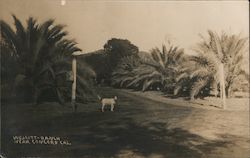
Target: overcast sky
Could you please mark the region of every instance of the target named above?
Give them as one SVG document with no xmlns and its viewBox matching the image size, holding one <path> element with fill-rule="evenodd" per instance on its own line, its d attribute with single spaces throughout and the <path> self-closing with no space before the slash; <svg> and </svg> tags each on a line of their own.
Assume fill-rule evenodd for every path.
<svg viewBox="0 0 250 158">
<path fill-rule="evenodd" d="M 67 0 L 64 6 L 61 0 L 0 0 L 0 12 L 1 18 L 9 23 L 13 23 L 11 12 L 24 21 L 30 16 L 36 17 L 40 23 L 50 18 L 54 18 L 57 23 L 67 24 L 66 30 L 69 31 L 71 38 L 75 38 L 79 44 L 77 45 L 85 52 L 90 52 L 102 48 L 106 41 L 113 37 L 127 39 L 139 47 L 140 50 L 147 51 L 156 46 L 160 46 L 170 38 L 175 44 L 179 45 L 189 51 L 189 48 L 200 40 L 198 33 L 205 34 L 208 28 L 218 32 L 225 31 L 232 33 L 241 33 L 247 37 L 249 33 L 249 5 L 247 1 L 200 1 L 154 1 L 121 1 L 117 2 L 113 1 L 94 1 L 72 0 Z"/>
</svg>

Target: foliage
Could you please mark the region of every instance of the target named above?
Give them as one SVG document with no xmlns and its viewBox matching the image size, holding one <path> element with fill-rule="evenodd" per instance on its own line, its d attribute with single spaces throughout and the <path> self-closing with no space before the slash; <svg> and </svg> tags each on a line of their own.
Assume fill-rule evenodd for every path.
<svg viewBox="0 0 250 158">
<path fill-rule="evenodd" d="M 108 40 L 106 44 L 104 45 L 104 49 L 105 51 L 108 55 L 109 60 L 112 67 L 115 68 L 119 62 L 121 58 L 132 55 L 134 55 L 138 54 L 139 50 L 137 46 L 134 45 L 128 40 L 113 38 L 109 40 Z"/>
<path fill-rule="evenodd" d="M 96 74 L 96 79 L 97 83 L 101 83 L 103 79 L 104 80 L 109 80 L 108 72 L 111 70 L 110 65 L 108 61 L 107 55 L 104 51 L 103 49 L 92 52 L 84 54 L 85 55 L 80 56 L 78 60 L 81 62 L 87 63 L 88 65 L 92 67 Z"/>
<path fill-rule="evenodd" d="M 131 82 L 134 78 L 135 74 L 134 70 L 141 65 L 141 60 L 136 56 L 129 56 L 122 58 L 120 63 L 114 70 L 112 74 L 111 83 L 112 86 L 125 88 L 126 87 L 128 86 L 129 82 Z"/>
<path fill-rule="evenodd" d="M 231 89 L 236 86 L 240 86 L 240 82 L 237 82 L 238 78 L 243 77 L 248 77 L 247 72 L 243 69 L 243 65 L 244 55 L 249 52 L 248 51 L 249 46 L 248 43 L 248 38 L 244 36 L 243 38 L 241 34 L 235 35 L 229 35 L 225 33 L 222 33 L 220 37 L 214 32 L 210 31 L 208 31 L 210 39 L 208 40 L 203 39 L 203 42 L 198 45 L 198 52 L 205 53 L 209 51 L 209 50 L 215 54 L 219 60 L 220 62 L 224 64 L 225 73 L 226 87 L 226 92 L 227 96 L 231 96 Z M 250 79 L 248 78 L 244 78 L 248 81 Z"/>
<path fill-rule="evenodd" d="M 116 69 L 116 67 L 120 65 L 122 61 L 122 59 L 127 57 L 132 56 L 134 57 L 138 55 L 138 47 L 133 44 L 128 40 L 122 39 L 112 38 L 106 42 L 103 49 L 88 53 L 81 57 L 81 60 L 87 63 L 95 70 L 96 74 L 97 83 L 102 84 L 111 85 L 111 76 L 112 72 Z"/>
<path fill-rule="evenodd" d="M 158 48 L 151 49 L 150 56 L 144 56 L 144 58 L 137 62 L 130 58 L 123 60 L 122 64 L 113 72 L 113 79 L 114 85 L 119 84 L 120 87 L 128 87 L 138 89 L 144 91 L 148 89 L 155 89 L 168 90 L 172 88 L 175 83 L 174 82 L 175 75 L 178 70 L 178 64 L 184 60 L 184 53 L 183 49 L 178 49 L 178 47 L 170 46 L 168 48 L 163 44 L 162 51 Z"/>
<path fill-rule="evenodd" d="M 177 95 L 181 89 L 185 87 L 184 86 L 188 89 L 190 96 L 191 99 L 195 99 L 193 98 L 199 94 L 199 93 L 204 92 L 205 88 L 210 88 L 210 84 L 214 83 L 215 81 L 216 85 L 219 81 L 218 65 L 215 61 L 216 57 L 211 54 L 200 54 L 196 56 L 189 56 L 185 63 L 183 63 L 177 76 L 176 79 L 175 79 L 177 83 L 174 92 L 175 95 Z"/>
<path fill-rule="evenodd" d="M 208 32 L 209 38 L 202 37 L 202 41 L 198 44 L 194 50 L 199 54 L 196 56 L 192 57 L 193 59 L 197 58 L 197 60 L 193 60 L 189 62 L 183 66 L 184 68 L 178 77 L 178 81 L 189 78 L 189 79 L 194 81 L 191 90 L 190 97 L 193 98 L 206 87 L 212 87 L 208 85 L 213 85 L 216 91 L 219 82 L 219 78 L 221 74 L 218 73 L 219 65 L 222 64 L 224 65 L 224 73 L 226 85 L 226 95 L 230 97 L 231 91 L 235 85 L 239 86 L 240 82 L 236 82 L 243 76 L 248 80 L 248 76 L 247 72 L 243 70 L 242 65 L 243 67 L 243 62 L 244 56 L 248 49 L 248 38 L 245 38 L 240 35 L 227 35 L 226 33 L 222 33 L 221 36 L 214 32 L 209 30 Z"/>
<path fill-rule="evenodd" d="M 109 84 L 110 84 L 110 81 L 111 75 L 114 69 L 118 66 L 120 62 L 123 57 L 131 56 L 131 55 L 135 56 L 137 55 L 139 50 L 138 47 L 131 43 L 130 40 L 113 38 L 107 41 L 107 42 L 104 46 L 104 50 L 107 56 L 106 60 L 109 66 L 108 67 L 109 69 L 107 70 L 105 75 L 108 80 L 105 81 Z"/>
<path fill-rule="evenodd" d="M 19 19 L 18 19 L 13 15 L 15 30 L 11 28 L 11 26 L 4 21 L 0 20 L 1 28 L 1 34 L 2 38 L 1 45 L 5 45 L 9 50 L 4 52 L 0 54 L 5 54 L 3 60 L 9 58 L 9 61 L 6 61 L 5 71 L 8 72 L 12 70 L 8 68 L 12 61 L 16 63 L 13 74 L 16 82 L 15 89 L 16 95 L 23 94 L 23 90 L 26 90 L 27 101 L 33 101 L 37 102 L 37 97 L 43 92 L 47 89 L 51 89 L 50 92 L 52 92 L 60 103 L 64 102 L 63 92 L 69 91 L 69 87 L 62 86 L 62 84 L 59 84 L 60 77 L 65 83 L 66 81 L 65 75 L 71 70 L 71 54 L 76 51 L 80 51 L 76 44 L 73 40 L 69 40 L 65 38 L 68 33 L 63 30 L 65 25 L 55 25 L 53 20 L 48 20 L 41 24 L 38 24 L 36 20 L 31 17 L 27 20 L 27 25 L 25 28 L 24 26 Z M 21 75 L 23 76 L 21 80 L 17 82 Z M 1 73 L 5 73 L 1 68 Z"/>
</svg>

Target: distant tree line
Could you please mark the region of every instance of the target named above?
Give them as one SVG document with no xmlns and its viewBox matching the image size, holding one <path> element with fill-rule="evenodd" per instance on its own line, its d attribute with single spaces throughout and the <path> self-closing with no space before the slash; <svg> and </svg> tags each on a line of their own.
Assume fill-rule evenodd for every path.
<svg viewBox="0 0 250 158">
<path fill-rule="evenodd" d="M 109 40 L 104 44 L 103 49 L 78 57 L 77 68 L 77 101 L 86 102 L 95 99 L 95 87 L 98 85 L 112 86 L 118 88 L 128 88 L 142 91 L 153 90 L 161 91 L 175 97 L 182 96 L 186 96 L 193 99 L 210 95 L 219 96 L 220 92 L 220 77 L 219 66 L 222 64 L 224 68 L 224 73 L 226 94 L 228 97 L 233 96 L 233 91 L 248 90 L 249 84 L 249 72 L 243 69 L 244 54 L 248 52 L 249 45 L 248 44 L 249 39 L 240 35 L 229 34 L 223 33 L 219 35 L 209 29 L 207 37 L 201 36 L 201 41 L 194 46 L 195 55 L 188 55 L 183 48 L 178 47 L 169 42 L 165 44 L 160 48 L 156 47 L 147 52 L 140 51 L 138 47 L 126 39 L 113 38 Z M 14 28 L 2 20 L 0 21 L 1 29 L 1 38 L 0 42 L 1 50 L 1 95 L 2 100 L 12 100 L 37 103 L 41 101 L 57 101 L 62 104 L 70 100 L 71 94 L 71 67 L 72 53 L 82 50 L 76 46 L 76 41 L 67 38 L 68 32 L 64 30 L 65 25 L 55 24 L 54 20 L 48 20 L 42 23 L 38 23 L 34 18 L 30 17 L 25 26 L 13 14 L 14 24 Z"/>
<path fill-rule="evenodd" d="M 149 90 L 155 90 L 162 91 L 175 97 L 182 96 L 187 96 L 191 99 L 198 97 L 204 97 L 210 95 L 219 96 L 220 87 L 219 83 L 220 73 L 218 72 L 220 63 L 223 63 L 225 72 L 224 73 L 226 89 L 226 94 L 228 97 L 232 96 L 234 91 L 247 91 L 249 77 L 249 73 L 244 70 L 243 67 L 244 54 L 248 51 L 248 38 L 240 35 L 229 35 L 225 33 L 219 35 L 215 32 L 208 30 L 208 37 L 201 36 L 202 40 L 192 49 L 197 53 L 194 55 L 189 55 L 184 53 L 184 49 L 177 47 L 170 43 L 163 45 L 162 48 L 153 48 L 148 52 L 142 52 L 133 44 L 127 40 L 114 38 L 110 40 L 105 44 L 103 49 L 93 53 L 89 53 L 83 60 L 92 65 L 97 74 L 97 82 L 118 88 L 127 88 L 144 91 Z"/>
</svg>

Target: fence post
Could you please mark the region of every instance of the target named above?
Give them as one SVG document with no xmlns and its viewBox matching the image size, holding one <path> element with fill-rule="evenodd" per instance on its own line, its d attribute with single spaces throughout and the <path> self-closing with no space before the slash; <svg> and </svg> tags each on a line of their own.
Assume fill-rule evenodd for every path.
<svg viewBox="0 0 250 158">
<path fill-rule="evenodd" d="M 72 63 L 72 70 L 73 76 L 72 91 L 71 103 L 74 113 L 76 110 L 76 73 L 77 67 L 76 69 L 77 63 L 76 64 L 77 60 L 76 62 L 76 56 L 73 56 Z"/>
</svg>

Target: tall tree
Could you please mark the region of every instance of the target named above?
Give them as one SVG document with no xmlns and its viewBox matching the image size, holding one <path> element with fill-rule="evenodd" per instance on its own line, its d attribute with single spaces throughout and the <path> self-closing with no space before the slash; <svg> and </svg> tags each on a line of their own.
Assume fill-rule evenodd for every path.
<svg viewBox="0 0 250 158">
<path fill-rule="evenodd" d="M 231 89 L 237 80 L 238 77 L 243 76 L 248 76 L 246 71 L 243 68 L 243 62 L 245 54 L 248 53 L 249 44 L 248 41 L 248 37 L 244 37 L 243 38 L 241 34 L 235 35 L 229 35 L 225 33 L 222 33 L 220 37 L 216 32 L 214 32 L 209 30 L 208 32 L 209 36 L 209 40 L 203 37 L 203 41 L 197 45 L 196 51 L 199 53 L 212 53 L 216 55 L 217 59 L 221 63 L 224 65 L 225 81 L 225 85 L 226 95 L 230 97 L 231 91 Z"/>
<path fill-rule="evenodd" d="M 120 59 L 127 56 L 134 55 L 138 54 L 139 50 L 138 47 L 133 44 L 128 40 L 122 39 L 113 38 L 109 40 L 108 40 L 104 47 L 105 52 L 109 55 L 110 61 L 111 62 L 110 64 L 114 67 L 118 64 Z"/>
<path fill-rule="evenodd" d="M 110 82 L 111 75 L 114 69 L 118 66 L 121 61 L 121 58 L 133 55 L 131 56 L 137 56 L 137 55 L 139 51 L 138 47 L 131 43 L 129 40 L 123 39 L 111 38 L 113 39 L 108 40 L 106 44 L 104 46 L 104 50 L 107 55 L 106 61 L 108 65 L 109 71 L 108 69 L 105 75 L 106 79 L 106 81 L 105 82 L 109 84 L 110 84 L 111 80 Z"/>
<path fill-rule="evenodd" d="M 13 15 L 15 29 L 12 29 L 11 26 L 4 21 L 0 20 L 2 38 L 5 43 L 9 47 L 10 51 L 15 57 L 17 64 L 17 71 L 15 75 L 16 78 L 21 78 L 17 76 L 22 76 L 22 82 L 25 83 L 25 90 L 29 89 L 27 97 L 29 98 L 33 98 L 33 101 L 37 101 L 37 96 L 43 89 L 48 88 L 52 89 L 56 95 L 58 100 L 60 103 L 64 102 L 62 91 L 63 87 L 59 87 L 58 80 L 63 73 L 64 75 L 70 70 L 71 66 L 70 67 L 71 54 L 76 51 L 81 51 L 76 45 L 75 41 L 66 39 L 66 35 L 68 34 L 64 29 L 65 25 L 55 25 L 53 20 L 48 20 L 41 24 L 38 24 L 36 20 L 31 17 L 27 20 L 27 27 L 24 27 L 20 20 Z"/>
<path fill-rule="evenodd" d="M 223 77 L 225 78 L 225 91 L 227 96 L 230 96 L 233 86 L 241 83 L 237 83 L 238 79 L 244 75 L 248 81 L 247 75 L 249 76 L 247 72 L 243 68 L 243 62 L 244 56 L 248 51 L 248 38 L 244 37 L 241 35 L 229 35 L 223 32 L 220 36 L 215 32 L 208 30 L 208 39 L 201 35 L 202 41 L 198 43 L 194 50 L 198 53 L 198 56 L 191 58 L 201 58 L 198 60 L 193 60 L 192 62 L 193 64 L 188 63 L 184 66 L 184 70 L 182 74 L 177 78 L 180 81 L 188 76 L 194 80 L 191 92 L 191 98 L 198 94 L 203 88 L 209 84 L 214 85 L 213 88 L 217 90 L 220 82 L 220 78 Z M 219 70 L 221 67 L 223 65 L 224 72 L 224 76 Z M 193 65 L 200 65 L 194 67 Z"/>
<path fill-rule="evenodd" d="M 178 69 L 177 68 L 178 64 L 183 60 L 184 60 L 184 50 L 177 47 L 172 46 L 166 47 L 164 44 L 161 51 L 159 48 L 153 48 L 150 53 L 150 56 L 141 60 L 141 64 L 136 64 L 139 66 L 133 66 L 132 70 L 124 68 L 121 67 L 121 68 L 115 71 L 114 70 L 113 76 L 116 80 L 120 77 L 124 78 L 122 83 L 126 80 L 126 87 L 130 87 L 138 89 L 142 89 L 144 91 L 151 87 L 160 88 L 163 90 L 167 90 L 171 89 L 174 83 L 174 78 L 175 74 Z M 127 79 L 125 76 L 128 74 Z"/>
</svg>

